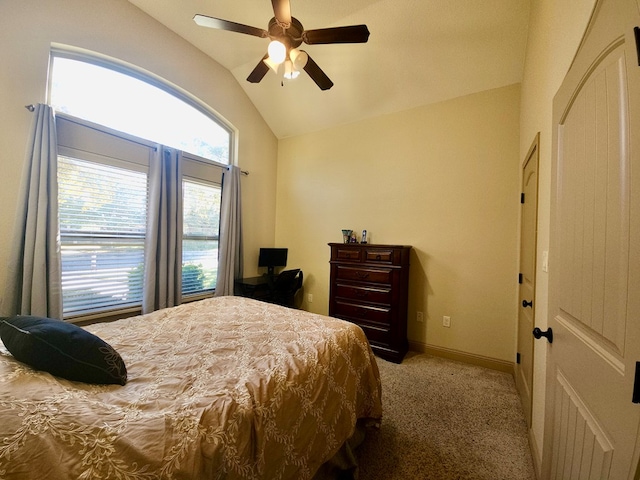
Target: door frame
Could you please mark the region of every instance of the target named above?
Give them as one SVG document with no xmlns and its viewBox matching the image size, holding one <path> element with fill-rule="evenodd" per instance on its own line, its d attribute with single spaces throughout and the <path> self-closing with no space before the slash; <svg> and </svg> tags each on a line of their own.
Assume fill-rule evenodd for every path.
<svg viewBox="0 0 640 480">
<path fill-rule="evenodd" d="M 529 162 L 535 162 L 536 179 L 535 183 L 534 226 L 532 244 L 533 265 L 531 283 L 531 321 L 532 327 L 530 332 L 520 332 L 520 316 L 523 315 L 521 301 L 523 300 L 521 279 L 519 278 L 518 296 L 518 305 L 517 352 L 520 357 L 516 364 L 516 384 L 524 411 L 527 428 L 531 428 L 532 422 L 533 398 L 533 378 L 535 363 L 535 358 L 532 332 L 536 314 L 536 294 L 537 260 L 538 213 L 540 133 L 538 131 L 522 163 L 521 170 L 521 191 L 524 196 L 525 172 Z M 520 236 L 519 277 L 522 276 L 522 266 L 524 226 L 524 207 L 527 197 L 521 199 Z M 521 381 L 520 371 L 522 363 L 519 361 L 524 355 L 530 355 L 530 359 L 527 360 L 530 367 L 528 374 L 528 384 L 524 385 Z M 530 347 L 527 352 L 523 352 L 520 343 L 521 335 L 526 335 L 530 343 Z M 522 391 L 523 388 L 528 388 L 528 395 L 522 395 L 527 393 Z"/>
</svg>

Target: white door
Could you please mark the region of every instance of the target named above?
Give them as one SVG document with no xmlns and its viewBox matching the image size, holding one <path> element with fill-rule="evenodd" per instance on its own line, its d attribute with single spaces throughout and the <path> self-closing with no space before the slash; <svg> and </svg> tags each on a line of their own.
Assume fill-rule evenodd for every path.
<svg viewBox="0 0 640 480">
<path fill-rule="evenodd" d="M 551 205 L 552 209 L 549 275 L 549 325 L 553 332 L 553 343 L 547 347 L 547 384 L 543 462 L 543 479 L 603 479 L 620 480 L 633 478 L 638 461 L 640 406 L 632 402 L 636 361 L 640 361 L 640 71 L 634 36 L 634 25 L 640 25 L 637 0 L 602 0 L 597 2 L 594 14 L 578 53 L 554 100 L 553 113 L 554 125 Z"/>
<path fill-rule="evenodd" d="M 537 223 L 538 166 L 539 160 L 539 134 L 530 148 L 523 164 L 522 179 L 520 243 L 520 253 L 518 309 L 518 334 L 516 374 L 516 384 L 522 403 L 527 426 L 531 427 L 532 388 L 533 384 L 533 357 L 534 353 L 532 331 L 534 326 L 536 257 Z"/>
</svg>

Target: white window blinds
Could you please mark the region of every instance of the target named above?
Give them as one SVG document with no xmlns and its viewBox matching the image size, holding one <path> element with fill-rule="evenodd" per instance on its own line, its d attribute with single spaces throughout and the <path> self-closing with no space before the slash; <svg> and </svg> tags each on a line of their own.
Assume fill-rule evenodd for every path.
<svg viewBox="0 0 640 480">
<path fill-rule="evenodd" d="M 147 174 L 150 162 L 155 159 L 156 144 L 58 113 L 56 120 L 59 152 L 58 184 L 62 264 L 63 315 L 68 319 L 141 307 L 143 295 L 144 254 L 148 197 Z M 183 192 L 182 289 L 183 299 L 211 295 L 217 285 L 219 226 L 222 168 L 194 155 L 183 155 Z"/>
<path fill-rule="evenodd" d="M 65 316 L 116 309 L 140 305 L 142 297 L 142 282 L 144 258 L 144 242 L 147 212 L 147 173 L 60 155 L 58 168 L 59 188 L 59 214 L 61 242 L 63 303 Z"/>
<path fill-rule="evenodd" d="M 221 196 L 221 190 L 220 186 L 185 180 L 183 184 L 183 230 L 182 291 L 183 295 L 189 295 L 215 289 L 218 265 L 219 224 Z"/>
</svg>

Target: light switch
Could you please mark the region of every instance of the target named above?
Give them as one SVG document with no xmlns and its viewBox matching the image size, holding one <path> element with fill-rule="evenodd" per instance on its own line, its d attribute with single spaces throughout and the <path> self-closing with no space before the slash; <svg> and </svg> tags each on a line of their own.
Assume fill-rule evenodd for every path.
<svg viewBox="0 0 640 480">
<path fill-rule="evenodd" d="M 548 251 L 543 251 L 542 254 L 542 271 L 544 272 L 548 272 Z"/>
</svg>

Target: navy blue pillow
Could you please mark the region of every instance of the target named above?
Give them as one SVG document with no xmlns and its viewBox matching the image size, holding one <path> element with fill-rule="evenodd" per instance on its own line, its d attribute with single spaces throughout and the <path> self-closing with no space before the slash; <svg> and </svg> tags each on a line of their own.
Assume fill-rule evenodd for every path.
<svg viewBox="0 0 640 480">
<path fill-rule="evenodd" d="M 124 362 L 118 353 L 111 346 L 95 335 L 71 323 L 49 318 L 30 316 L 15 316 L 0 319 L 0 337 L 8 350 L 16 359 L 36 369 L 48 372 L 56 376 L 76 381 L 97 384 L 125 384 L 127 380 L 127 371 Z"/>
</svg>

